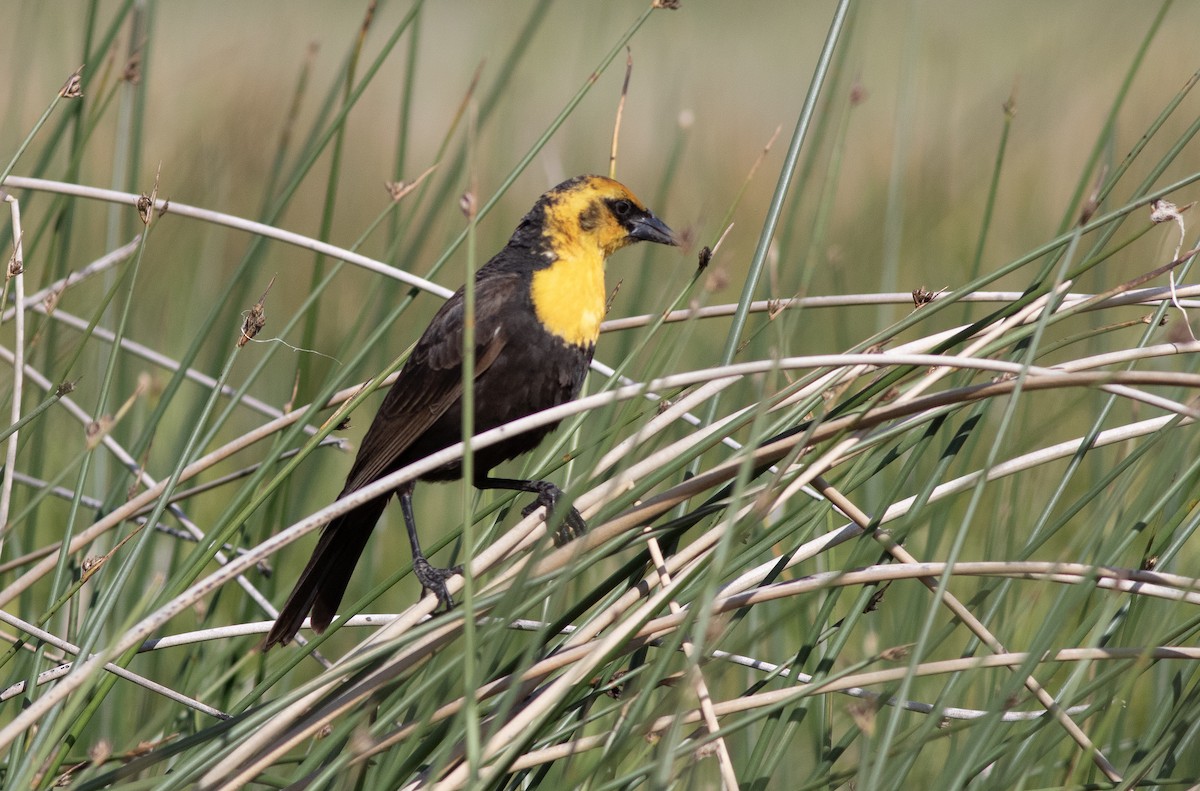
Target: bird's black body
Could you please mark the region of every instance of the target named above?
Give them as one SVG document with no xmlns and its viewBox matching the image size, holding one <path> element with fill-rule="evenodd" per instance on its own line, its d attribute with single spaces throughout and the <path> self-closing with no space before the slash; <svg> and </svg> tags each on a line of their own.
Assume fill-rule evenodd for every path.
<svg viewBox="0 0 1200 791">
<path fill-rule="evenodd" d="M 592 326 L 562 322 L 575 314 L 563 301 L 579 292 L 583 310 L 595 311 L 595 267 L 598 262 L 603 289 L 603 257 L 638 238 L 673 244 L 669 230 L 617 183 L 597 177 L 579 177 L 545 194 L 524 218 L 505 247 L 475 274 L 475 429 L 478 433 L 574 399 L 579 393 L 595 348 Z M 461 440 L 461 411 L 464 305 L 462 288 L 437 311 L 387 395 L 365 435 L 340 497 Z M 386 494 L 332 520 L 324 529 L 314 553 L 263 646 L 289 642 L 311 610 L 313 627 L 320 632 L 331 622 L 371 532 L 391 496 Z M 535 448 L 555 425 L 516 435 L 474 453 L 475 487 L 525 490 L 539 495 L 538 504 L 551 509 L 561 492 L 548 482 L 488 478 L 490 469 Z M 444 581 L 456 571 L 430 567 L 420 550 L 411 508 L 412 481 L 395 490 L 402 502 L 417 578 L 447 606 L 451 603 Z M 588 244 L 595 224 L 605 220 L 621 233 L 606 228 L 593 262 L 590 249 L 570 234 L 575 227 Z M 462 478 L 461 461 L 454 461 L 421 476 L 423 481 L 446 481 Z M 556 279 L 534 285 L 537 273 L 555 267 L 578 267 L 553 273 Z M 583 521 L 573 508 L 566 516 L 567 527 L 583 530 Z M 632 213 L 624 226 L 620 224 L 622 210 Z M 537 300 L 554 300 L 554 305 L 538 305 Z"/>
</svg>

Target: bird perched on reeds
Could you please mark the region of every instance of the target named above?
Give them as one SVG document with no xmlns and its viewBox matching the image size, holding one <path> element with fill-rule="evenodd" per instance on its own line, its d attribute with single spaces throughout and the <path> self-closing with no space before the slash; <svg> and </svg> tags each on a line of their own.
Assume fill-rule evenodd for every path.
<svg viewBox="0 0 1200 791">
<path fill-rule="evenodd" d="M 638 241 L 677 245 L 673 233 L 622 184 L 600 176 L 579 176 L 545 192 L 519 224 L 508 243 L 475 275 L 474 429 L 478 433 L 571 400 L 578 395 L 593 354 L 607 306 L 603 267 L 609 254 Z M 388 392 L 362 442 L 341 494 L 346 495 L 400 468 L 460 441 L 464 305 L 462 288 L 437 311 Z M 331 622 L 370 535 L 391 494 L 363 504 L 326 524 L 313 554 L 263 644 L 264 649 L 291 641 L 311 611 L 311 628 L 321 633 Z M 525 514 L 542 507 L 552 514 L 563 492 L 551 482 L 489 477 L 492 467 L 532 450 L 555 427 L 551 425 L 515 436 L 474 452 L 475 488 L 517 490 L 538 495 Z M 432 567 L 421 550 L 412 509 L 413 480 L 397 488 L 410 543 L 415 577 L 446 607 L 453 605 L 445 581 L 460 570 Z M 448 481 L 463 477 L 460 460 L 420 476 L 423 481 Z M 571 507 L 563 516 L 563 531 L 576 535 L 586 528 L 578 511 Z"/>
</svg>

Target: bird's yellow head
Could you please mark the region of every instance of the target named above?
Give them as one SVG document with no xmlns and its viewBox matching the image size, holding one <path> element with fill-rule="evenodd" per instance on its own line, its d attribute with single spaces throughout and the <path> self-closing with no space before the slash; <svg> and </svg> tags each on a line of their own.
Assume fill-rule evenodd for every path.
<svg viewBox="0 0 1200 791">
<path fill-rule="evenodd" d="M 674 234 L 625 187 L 614 180 L 599 176 L 580 176 L 563 183 L 543 195 L 518 229 L 513 241 L 521 240 L 540 251 L 541 266 L 533 272 L 531 294 L 538 319 L 547 330 L 572 345 L 590 347 L 596 342 L 605 313 L 604 261 L 612 253 L 637 241 L 676 245 Z"/>
<path fill-rule="evenodd" d="M 566 181 L 545 194 L 542 199 L 544 218 L 543 234 L 552 249 L 559 253 L 559 248 L 585 247 L 599 250 L 604 258 L 633 242 L 644 241 L 673 245 L 677 243 L 671 230 L 648 210 L 629 189 L 615 180 L 600 176 L 586 175 Z"/>
</svg>

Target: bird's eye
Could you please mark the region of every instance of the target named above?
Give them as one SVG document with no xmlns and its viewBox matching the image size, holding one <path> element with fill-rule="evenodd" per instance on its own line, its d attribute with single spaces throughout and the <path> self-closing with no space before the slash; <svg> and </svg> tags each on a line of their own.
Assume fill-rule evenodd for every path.
<svg viewBox="0 0 1200 791">
<path fill-rule="evenodd" d="M 616 201 L 612 204 L 612 208 L 615 214 L 618 218 L 622 218 L 628 216 L 633 210 L 632 204 L 629 201 L 621 199 Z"/>
</svg>

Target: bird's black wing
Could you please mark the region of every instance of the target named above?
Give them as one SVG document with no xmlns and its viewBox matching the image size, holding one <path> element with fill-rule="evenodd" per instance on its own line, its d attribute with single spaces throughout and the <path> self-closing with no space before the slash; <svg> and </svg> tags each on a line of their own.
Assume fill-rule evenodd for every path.
<svg viewBox="0 0 1200 791">
<path fill-rule="evenodd" d="M 362 487 L 390 471 L 400 456 L 460 399 L 462 392 L 462 358 L 464 313 L 463 292 L 461 288 L 436 313 L 381 405 L 361 445 L 344 487 L 343 494 Z M 505 327 L 505 318 L 511 311 L 511 302 L 526 299 L 526 278 L 516 273 L 499 273 L 477 279 L 475 299 L 476 333 L 475 378 L 479 377 L 493 363 L 510 339 Z"/>
</svg>

